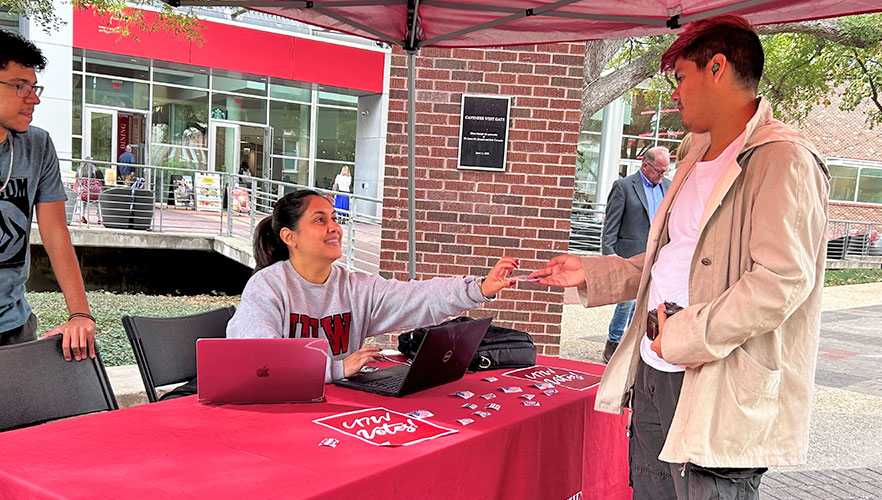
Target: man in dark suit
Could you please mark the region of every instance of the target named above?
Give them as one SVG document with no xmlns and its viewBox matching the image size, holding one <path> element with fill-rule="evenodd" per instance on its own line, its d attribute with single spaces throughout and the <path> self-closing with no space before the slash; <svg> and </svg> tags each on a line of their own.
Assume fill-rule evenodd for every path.
<svg viewBox="0 0 882 500">
<path fill-rule="evenodd" d="M 602 254 L 607 255 L 614 254 L 627 258 L 645 252 L 648 232 L 652 220 L 659 205 L 670 184 L 670 180 L 664 177 L 669 167 L 669 150 L 664 147 L 655 147 L 648 150 L 643 158 L 640 170 L 632 175 L 615 181 L 608 197 L 605 220 L 602 236 Z M 633 315 L 635 300 L 617 304 L 609 326 L 609 335 L 603 353 L 604 361 L 608 362 L 617 347 L 623 331 Z"/>
</svg>

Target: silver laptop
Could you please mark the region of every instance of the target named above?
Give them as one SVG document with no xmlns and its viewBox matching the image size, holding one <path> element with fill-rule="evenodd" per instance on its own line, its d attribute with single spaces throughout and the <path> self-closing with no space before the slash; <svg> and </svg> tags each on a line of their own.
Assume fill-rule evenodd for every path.
<svg viewBox="0 0 882 500">
<path fill-rule="evenodd" d="M 328 340 L 309 338 L 249 339 L 207 338 L 196 340 L 198 402 L 215 404 L 234 403 L 292 403 L 324 401 L 324 384 L 329 349 Z"/>
</svg>

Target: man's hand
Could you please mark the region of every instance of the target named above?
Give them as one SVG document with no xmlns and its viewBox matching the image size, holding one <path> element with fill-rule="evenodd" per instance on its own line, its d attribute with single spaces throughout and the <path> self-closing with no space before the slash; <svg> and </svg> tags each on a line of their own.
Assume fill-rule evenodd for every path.
<svg viewBox="0 0 882 500">
<path fill-rule="evenodd" d="M 661 347 L 661 338 L 664 324 L 666 320 L 666 316 L 665 312 L 666 308 L 664 304 L 660 304 L 657 309 L 658 327 L 658 334 L 651 344 L 651 349 L 660 359 L 664 359 L 662 354 Z"/>
<path fill-rule="evenodd" d="M 565 254 L 556 257 L 552 259 L 547 263 L 545 268 L 535 271 L 529 275 L 532 278 L 539 278 L 538 285 L 551 286 L 569 287 L 581 285 L 585 282 L 585 277 L 581 259 L 575 256 Z"/>
<path fill-rule="evenodd" d="M 71 361 L 73 352 L 73 357 L 78 361 L 83 360 L 87 357 L 95 358 L 96 353 L 94 337 L 96 327 L 95 323 L 87 318 L 79 317 L 75 317 L 66 323 L 47 332 L 43 337 L 44 338 L 55 335 L 63 335 L 62 347 L 64 356 L 67 361 Z"/>
<path fill-rule="evenodd" d="M 344 377 L 348 378 L 359 372 L 363 366 L 374 361 L 381 359 L 382 357 L 380 353 L 381 349 L 377 347 L 364 347 L 354 353 L 346 357 L 343 361 Z"/>
<path fill-rule="evenodd" d="M 481 293 L 486 297 L 491 297 L 497 294 L 501 290 L 516 283 L 507 277 L 511 271 L 518 268 L 519 264 L 516 259 L 509 257 L 504 257 L 499 260 L 489 272 L 481 284 Z"/>
</svg>

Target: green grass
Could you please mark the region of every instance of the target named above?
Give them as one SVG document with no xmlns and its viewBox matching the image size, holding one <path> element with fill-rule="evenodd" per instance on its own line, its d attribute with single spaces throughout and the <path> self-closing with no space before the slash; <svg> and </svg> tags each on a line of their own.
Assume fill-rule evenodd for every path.
<svg viewBox="0 0 882 500">
<path fill-rule="evenodd" d="M 124 314 L 145 316 L 168 317 L 191 314 L 239 303 L 240 296 L 151 296 L 140 294 L 119 294 L 98 291 L 87 293 L 89 304 L 97 323 L 96 338 L 102 358 L 106 366 L 115 366 L 135 363 L 134 357 L 120 319 Z M 65 322 L 68 316 L 67 308 L 62 294 L 57 292 L 47 293 L 26 293 L 27 299 L 38 318 L 40 335 Z"/>
<path fill-rule="evenodd" d="M 832 286 L 856 284 L 882 282 L 882 269 L 842 269 L 838 270 L 827 270 L 825 274 L 825 286 Z"/>
</svg>

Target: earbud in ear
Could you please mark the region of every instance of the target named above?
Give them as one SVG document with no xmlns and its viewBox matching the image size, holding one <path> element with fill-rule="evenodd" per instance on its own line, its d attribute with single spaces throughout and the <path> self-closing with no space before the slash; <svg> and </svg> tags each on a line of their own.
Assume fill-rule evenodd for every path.
<svg viewBox="0 0 882 500">
<path fill-rule="evenodd" d="M 715 74 L 719 71 L 720 67 L 719 63 L 714 63 L 714 64 L 712 67 L 712 74 Z"/>
</svg>

